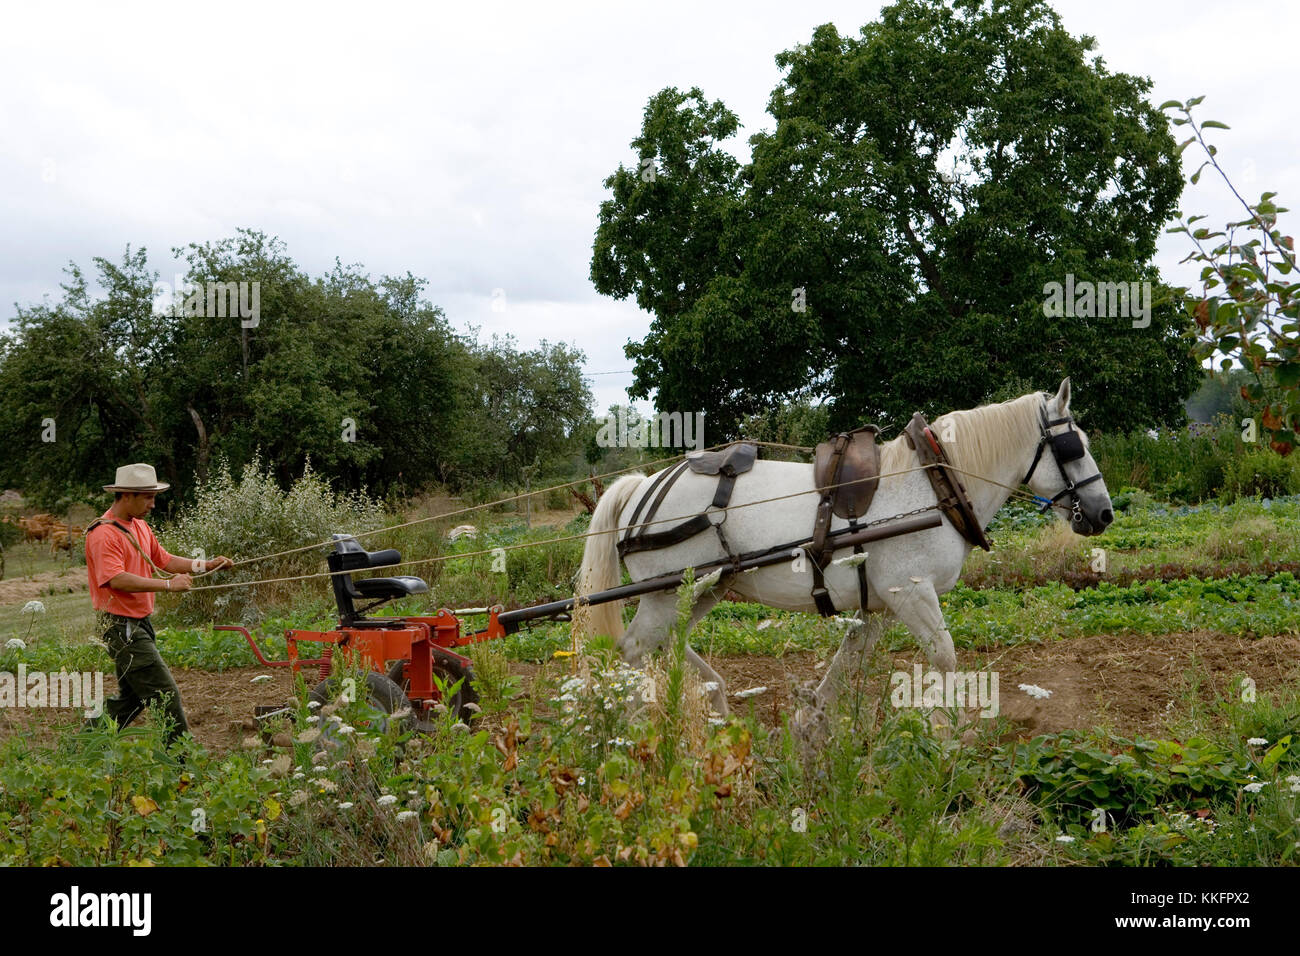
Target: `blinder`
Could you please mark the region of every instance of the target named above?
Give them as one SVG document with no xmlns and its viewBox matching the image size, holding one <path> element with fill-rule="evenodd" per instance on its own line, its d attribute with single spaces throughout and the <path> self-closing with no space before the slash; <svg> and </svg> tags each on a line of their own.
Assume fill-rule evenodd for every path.
<svg viewBox="0 0 1300 956">
<path fill-rule="evenodd" d="M 1071 428 L 1068 432 L 1048 436 L 1054 456 L 1059 463 L 1066 463 L 1080 459 L 1084 456 L 1085 452 L 1079 432 Z"/>
</svg>

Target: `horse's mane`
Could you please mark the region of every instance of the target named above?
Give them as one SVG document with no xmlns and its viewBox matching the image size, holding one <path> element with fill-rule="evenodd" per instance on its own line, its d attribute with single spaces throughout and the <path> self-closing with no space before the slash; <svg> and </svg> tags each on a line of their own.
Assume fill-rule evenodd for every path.
<svg viewBox="0 0 1300 956">
<path fill-rule="evenodd" d="M 931 428 L 939 438 L 949 459 L 956 468 L 976 474 L 989 474 L 993 469 L 993 464 L 1023 446 L 1027 435 L 1034 435 L 1039 429 L 1039 408 L 1053 396 L 1042 392 L 1033 392 L 1010 401 L 947 413 L 930 422 Z M 881 445 L 881 472 L 886 474 L 916 467 L 915 454 L 901 434 L 896 438 Z M 943 440 L 946 434 L 951 434 L 951 440 Z"/>
</svg>

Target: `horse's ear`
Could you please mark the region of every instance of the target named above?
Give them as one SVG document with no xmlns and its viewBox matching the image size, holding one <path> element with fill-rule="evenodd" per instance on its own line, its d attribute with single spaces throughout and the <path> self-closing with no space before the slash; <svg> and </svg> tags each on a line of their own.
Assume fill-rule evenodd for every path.
<svg viewBox="0 0 1300 956">
<path fill-rule="evenodd" d="M 1071 394 L 1071 386 L 1069 377 L 1066 377 L 1061 384 L 1056 397 L 1061 414 L 1068 412 Z"/>
</svg>

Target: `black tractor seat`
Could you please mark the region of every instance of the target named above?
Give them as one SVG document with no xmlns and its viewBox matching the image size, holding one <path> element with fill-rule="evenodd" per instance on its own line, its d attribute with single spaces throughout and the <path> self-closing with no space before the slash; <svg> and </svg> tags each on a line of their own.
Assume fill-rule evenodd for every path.
<svg viewBox="0 0 1300 956">
<path fill-rule="evenodd" d="M 427 583 L 418 577 L 408 576 L 401 576 L 390 578 L 373 578 L 354 581 L 354 586 L 361 596 L 368 598 L 383 599 L 389 600 L 411 595 L 426 593 L 428 589 Z"/>
<path fill-rule="evenodd" d="M 423 579 L 412 576 L 378 577 L 354 580 L 351 574 L 335 574 L 331 577 L 341 622 L 347 625 L 362 620 L 364 612 L 390 600 L 428 592 L 428 585 Z M 331 572 L 367 570 L 373 568 L 395 565 L 401 562 L 401 554 L 392 548 L 368 553 L 351 535 L 333 534 L 336 552 L 328 555 L 327 562 Z M 359 598 L 375 601 L 358 611 L 353 602 Z"/>
</svg>

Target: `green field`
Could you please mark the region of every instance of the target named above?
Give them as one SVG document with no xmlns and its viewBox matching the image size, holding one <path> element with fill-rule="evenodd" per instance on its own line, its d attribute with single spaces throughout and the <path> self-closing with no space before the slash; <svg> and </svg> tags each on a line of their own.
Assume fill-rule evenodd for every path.
<svg viewBox="0 0 1300 956">
<path fill-rule="evenodd" d="M 753 702 L 740 702 L 725 726 L 709 724 L 695 674 L 682 664 L 680 642 L 651 666 L 658 696 L 647 704 L 607 643 L 593 640 L 577 658 L 555 658 L 571 644 L 567 626 L 551 624 L 475 650 L 482 710 L 466 726 L 447 713 L 432 734 L 409 738 L 365 729 L 374 715 L 357 702 L 324 717 L 353 727 L 336 750 L 320 750 L 320 717 L 302 705 L 287 746 L 263 739 L 224 754 L 188 744 L 183 767 L 161 748 L 156 729 L 142 727 L 119 736 L 64 734 L 52 749 L 12 735 L 0 750 L 0 858 L 16 863 L 443 864 L 520 862 L 529 864 L 1220 865 L 1292 864 L 1300 847 L 1300 763 L 1291 743 L 1300 732 L 1300 682 L 1295 669 L 1252 696 L 1208 688 L 1213 675 L 1191 660 L 1171 698 L 1164 739 L 1085 730 L 1025 738 L 1001 717 L 953 734 L 876 691 L 889 668 L 888 652 L 915 646 L 904 630 L 890 628 L 864 682 L 844 695 L 837 731 L 822 752 L 805 760 L 785 723 L 761 719 Z M 1296 558 L 1300 499 L 1193 509 L 1133 504 L 1104 535 L 1084 541 L 1011 510 L 993 524 L 994 551 L 971 560 L 964 583 L 944 598 L 945 615 L 965 661 L 1028 647 L 1068 646 L 1100 634 L 1164 641 L 1188 631 L 1300 648 L 1300 580 L 1281 566 Z M 843 634 L 840 624 L 752 605 L 723 603 L 690 635 L 692 645 L 709 655 L 829 656 Z M 28 649 L 0 652 L 0 670 L 108 666 L 103 652 L 83 641 L 85 593 L 43 596 L 44 615 L 0 608 L 4 634 L 28 634 Z M 544 571 L 569 566 L 572 541 L 515 554 L 505 576 L 485 577 L 475 558 L 445 562 L 437 604 L 456 604 L 474 581 L 522 602 L 550 597 Z M 161 639 L 171 665 L 219 671 L 252 663 L 241 639 L 186 623 L 170 610 Z M 264 615 L 261 634 L 324 623 L 330 605 L 305 589 L 301 598 Z M 1106 571 L 1077 590 L 1052 579 L 1092 567 L 1095 547 L 1106 550 Z M 487 533 L 491 541 L 522 541 L 518 525 L 500 522 Z M 538 675 L 526 695 L 519 669 L 528 663 Z M 193 811 L 202 810 L 208 829 L 192 830 Z M 391 613 L 430 609 L 414 602 Z"/>
</svg>

